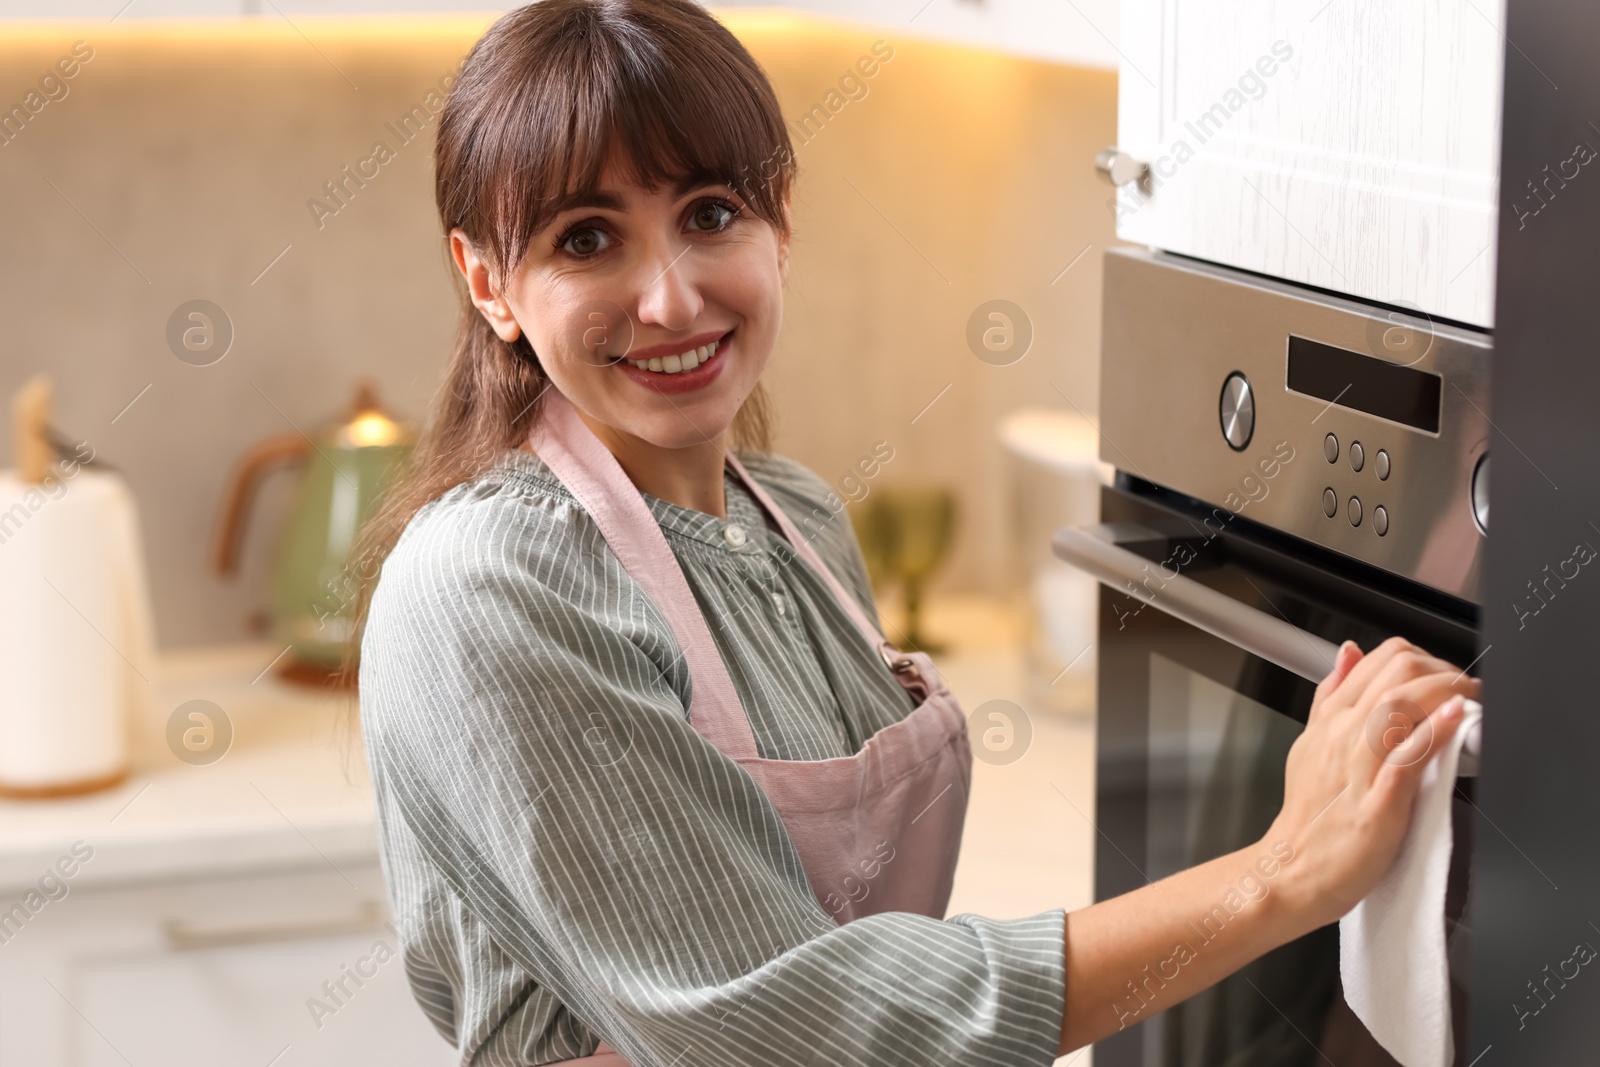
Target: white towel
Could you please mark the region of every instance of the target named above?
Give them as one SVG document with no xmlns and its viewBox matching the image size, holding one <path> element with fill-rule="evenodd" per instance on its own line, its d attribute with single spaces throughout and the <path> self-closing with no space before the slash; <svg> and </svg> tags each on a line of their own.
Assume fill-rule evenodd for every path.
<svg viewBox="0 0 1600 1067">
<path fill-rule="evenodd" d="M 1468 699 L 1463 720 L 1449 746 L 1435 753 L 1425 768 L 1413 812 L 1412 822 L 1395 862 L 1384 878 L 1340 923 L 1340 968 L 1346 1001 L 1376 1039 L 1403 1067 L 1448 1067 L 1454 1060 L 1444 906 L 1452 848 L 1451 798 L 1463 745 L 1481 726 L 1482 705 Z"/>
</svg>

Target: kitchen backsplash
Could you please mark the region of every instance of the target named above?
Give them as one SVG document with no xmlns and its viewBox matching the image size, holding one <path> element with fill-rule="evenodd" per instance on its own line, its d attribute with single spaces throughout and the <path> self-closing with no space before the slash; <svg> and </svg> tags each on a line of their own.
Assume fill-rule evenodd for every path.
<svg viewBox="0 0 1600 1067">
<path fill-rule="evenodd" d="M 433 120 L 446 86 L 487 18 L 279 19 L 134 24 L 8 23 L 0 34 L 0 109 L 23 118 L 0 123 L 0 211 L 7 252 L 0 265 L 0 393 L 8 397 L 36 371 L 55 378 L 58 427 L 129 478 L 140 510 L 161 647 L 248 638 L 250 614 L 264 606 L 271 544 L 288 505 L 289 477 L 273 479 L 245 537 L 243 571 L 232 582 L 211 575 L 208 561 L 221 496 L 236 459 L 256 440 L 296 428 L 310 432 L 345 409 L 360 376 L 370 375 L 391 411 L 420 423 L 450 348 L 459 308 L 430 195 Z M 1115 135 L 1115 75 L 917 40 L 884 28 L 767 11 L 720 11 L 774 81 L 800 160 L 794 252 L 782 336 L 766 378 L 779 410 L 778 445 L 840 488 L 860 458 L 893 448 L 876 481 L 945 480 L 957 490 L 963 517 L 956 551 L 932 588 L 999 590 L 1014 576 L 1006 558 L 1006 461 L 994 435 L 1001 415 L 1026 403 L 1096 412 L 1100 254 L 1113 239 L 1108 186 L 1099 184 L 1091 160 Z M 980 360 L 970 339 L 979 306 L 1002 298 L 1022 308 L 1033 333 L 1025 358 Z M 179 358 L 168 338 L 173 312 L 195 299 L 214 303 L 232 342 L 216 362 Z M 10 433 L 0 434 L 0 467 L 13 464 Z"/>
</svg>

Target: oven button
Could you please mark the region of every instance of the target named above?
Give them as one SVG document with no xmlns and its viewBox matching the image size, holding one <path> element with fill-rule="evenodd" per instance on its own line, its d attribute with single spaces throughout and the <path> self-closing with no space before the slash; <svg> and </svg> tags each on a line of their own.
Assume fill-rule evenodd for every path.
<svg viewBox="0 0 1600 1067">
<path fill-rule="evenodd" d="M 1333 518 L 1337 513 L 1338 507 L 1338 498 L 1335 490 L 1330 487 L 1325 489 L 1323 500 L 1323 506 L 1326 517 Z"/>
<path fill-rule="evenodd" d="M 1358 440 L 1351 443 L 1348 451 L 1350 464 L 1353 470 L 1357 472 L 1362 471 L 1364 464 L 1364 448 Z"/>
<path fill-rule="evenodd" d="M 1387 480 L 1390 474 L 1390 458 L 1386 450 L 1380 449 L 1375 456 L 1375 472 L 1379 480 Z"/>
<path fill-rule="evenodd" d="M 1220 400 L 1220 421 L 1223 434 L 1231 448 L 1240 452 L 1248 445 L 1253 435 L 1255 416 L 1253 391 L 1248 380 L 1242 373 L 1233 372 L 1225 380 Z"/>
<path fill-rule="evenodd" d="M 1354 496 L 1350 498 L 1348 506 L 1348 516 L 1350 523 L 1353 527 L 1359 527 L 1362 520 L 1362 505 L 1358 498 Z"/>
<path fill-rule="evenodd" d="M 1388 514 L 1386 508 L 1380 505 L 1374 509 L 1373 518 L 1373 528 L 1380 537 L 1386 535 L 1388 528 Z"/>
<path fill-rule="evenodd" d="M 1489 517 L 1489 457 L 1486 452 L 1478 461 L 1473 474 L 1471 484 L 1471 500 L 1474 518 L 1480 531 L 1486 535 Z"/>
<path fill-rule="evenodd" d="M 1325 436 L 1324 447 L 1325 457 L 1330 464 L 1337 462 L 1339 454 L 1339 443 L 1335 434 L 1330 432 Z"/>
</svg>

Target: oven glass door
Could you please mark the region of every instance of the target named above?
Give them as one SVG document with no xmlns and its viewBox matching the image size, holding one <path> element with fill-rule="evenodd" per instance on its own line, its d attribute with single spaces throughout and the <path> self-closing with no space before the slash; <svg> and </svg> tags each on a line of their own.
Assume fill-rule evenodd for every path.
<svg viewBox="0 0 1600 1067">
<path fill-rule="evenodd" d="M 1163 589 L 1147 604 L 1107 585 L 1100 590 L 1096 897 L 1104 900 L 1262 839 L 1282 804 L 1286 753 L 1304 727 L 1315 683 L 1160 609 Z M 1393 1063 L 1340 997 L 1337 923 L 1267 954 L 1210 989 L 1167 1011 L 1156 1013 L 1138 993 L 1141 971 L 1120 1003 L 1106 1006 L 1125 1028 L 1095 1048 L 1096 1067 L 1287 1067 L 1331 1063 L 1344 1067 Z M 1241 525 L 1205 540 L 1193 536 L 1198 524 L 1170 499 L 1154 500 L 1108 488 L 1102 511 L 1107 522 L 1131 522 L 1163 535 L 1127 546 L 1148 560 L 1171 558 L 1171 546 L 1180 539 L 1195 552 L 1180 574 L 1334 645 L 1348 638 L 1369 650 L 1395 632 L 1454 662 L 1470 663 L 1477 635 L 1469 622 L 1342 577 L 1326 566 L 1253 541 Z M 1469 932 L 1461 925 L 1470 860 L 1470 780 L 1463 779 L 1453 815 L 1457 838 L 1447 903 L 1458 1050 L 1466 1048 L 1464 997 Z M 1183 940 L 1198 955 L 1227 922 L 1249 922 L 1251 906 L 1273 890 L 1264 878 L 1237 912 L 1197 913 Z"/>
</svg>

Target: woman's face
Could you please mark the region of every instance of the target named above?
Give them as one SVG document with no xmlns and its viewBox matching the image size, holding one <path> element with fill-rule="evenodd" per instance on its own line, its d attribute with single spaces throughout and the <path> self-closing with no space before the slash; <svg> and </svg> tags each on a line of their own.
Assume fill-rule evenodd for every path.
<svg viewBox="0 0 1600 1067">
<path fill-rule="evenodd" d="M 618 167 L 604 168 L 595 194 L 564 206 L 534 242 L 503 288 L 497 291 L 487 268 L 458 229 L 451 234 L 453 254 L 468 281 L 473 301 L 504 341 L 525 333 L 551 382 L 593 423 L 667 449 L 721 441 L 745 397 L 753 390 L 773 350 L 781 319 L 783 286 L 787 276 L 788 241 L 773 226 L 753 214 L 727 184 L 713 182 L 649 191 L 621 179 Z"/>
</svg>

